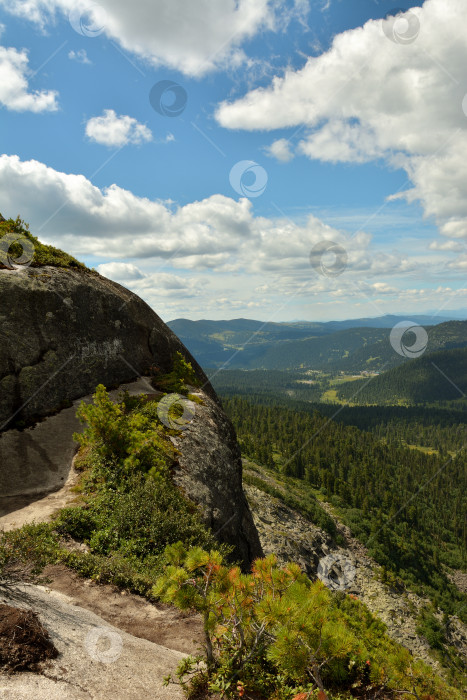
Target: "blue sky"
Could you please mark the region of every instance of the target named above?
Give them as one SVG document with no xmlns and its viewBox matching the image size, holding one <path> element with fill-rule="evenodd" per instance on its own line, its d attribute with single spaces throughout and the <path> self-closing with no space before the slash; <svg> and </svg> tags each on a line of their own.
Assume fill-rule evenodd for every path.
<svg viewBox="0 0 467 700">
<path fill-rule="evenodd" d="M 143 296 L 166 321 L 181 316 L 192 318 L 328 319 L 466 307 L 467 171 L 465 160 L 467 134 L 467 16 L 463 0 L 431 0 L 400 4 L 398 14 L 391 1 L 303 0 L 199 0 L 149 0 L 88 2 L 71 0 L 0 0 L 0 103 L 1 107 L 0 210 L 5 217 L 20 214 L 42 240 L 61 247 Z M 172 81 L 181 100 L 178 116 L 169 115 Z M 169 86 L 158 103 L 148 95 Z M 335 252 L 321 253 L 324 243 Z"/>
</svg>

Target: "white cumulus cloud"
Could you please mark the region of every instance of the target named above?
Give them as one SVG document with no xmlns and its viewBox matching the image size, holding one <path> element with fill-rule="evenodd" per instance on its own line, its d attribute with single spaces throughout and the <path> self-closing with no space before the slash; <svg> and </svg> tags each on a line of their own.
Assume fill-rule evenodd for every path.
<svg viewBox="0 0 467 700">
<path fill-rule="evenodd" d="M 325 317 L 331 308 L 334 314 L 348 315 L 361 308 L 349 312 L 349 299 L 355 308 L 361 303 L 366 315 L 390 312 L 400 303 L 404 309 L 411 301 L 431 304 L 458 302 L 465 298 L 466 290 L 442 287 L 421 292 L 414 289 L 417 281 L 433 273 L 429 260 L 401 251 L 374 249 L 370 234 L 360 233 L 352 238 L 314 216 L 296 223 L 284 217 L 270 218 L 255 215 L 252 202 L 244 198 L 237 200 L 218 194 L 183 205 L 140 197 L 116 184 L 100 189 L 82 175 L 63 173 L 34 160 L 23 161 L 17 156 L 0 155 L 0 187 L 3 216 L 10 217 L 18 213 L 31 224 L 31 231 L 45 242 L 64 249 L 79 258 L 98 259 L 100 273 L 120 282 L 140 295 L 165 318 L 215 316 L 231 313 L 270 317 L 272 307 L 277 318 Z M 332 241 L 346 249 L 348 265 L 337 278 L 326 277 L 310 266 L 310 250 L 323 241 Z M 461 256 L 449 266 L 454 276 L 465 273 L 465 257 Z M 435 263 L 445 272 L 446 260 L 435 251 Z M 453 251 L 447 250 L 447 260 L 452 260 Z"/>
<path fill-rule="evenodd" d="M 94 117 L 88 120 L 85 131 L 87 137 L 94 142 L 111 147 L 118 147 L 130 144 L 140 144 L 144 142 L 148 142 L 152 140 L 152 132 L 148 127 L 140 123 L 134 118 L 127 115 L 117 115 L 115 111 L 111 109 L 106 109 L 101 116 Z"/>
<path fill-rule="evenodd" d="M 0 46 L 0 103 L 9 110 L 22 112 L 27 111 L 35 112 L 54 111 L 58 109 L 57 99 L 58 93 L 54 90 L 31 90 L 28 81 L 30 72 L 28 55 L 25 49 L 19 51 L 15 48 Z"/>
<path fill-rule="evenodd" d="M 293 159 L 294 155 L 290 147 L 290 143 L 287 139 L 283 138 L 275 141 L 269 146 L 264 149 L 267 154 L 275 158 L 281 162 L 288 162 Z"/>
<path fill-rule="evenodd" d="M 302 19 L 306 9 L 304 0 L 295 0 L 293 9 L 275 0 L 176 0 L 134 0 L 130 3 L 126 0 L 99 0 L 98 4 L 86 0 L 0 0 L 0 7 L 13 14 L 34 22 L 42 28 L 48 27 L 56 21 L 58 16 L 72 17 L 72 25 L 80 33 L 102 33 L 119 43 L 121 47 L 156 65 L 166 65 L 190 75 L 201 75 L 217 67 L 241 65 L 247 58 L 241 48 L 242 43 L 264 29 L 283 28 L 293 16 Z"/>
<path fill-rule="evenodd" d="M 104 276 L 117 281 L 136 280 L 141 279 L 145 276 L 140 269 L 135 265 L 130 263 L 114 262 L 106 263 L 100 265 L 96 268 L 98 272 Z"/>
<path fill-rule="evenodd" d="M 383 158 L 389 166 L 406 169 L 408 185 L 392 197 L 421 202 L 426 215 L 434 218 L 442 234 L 453 239 L 467 238 L 467 198 L 464 191 L 467 178 L 467 122 L 465 68 L 467 61 L 467 18 L 465 0 L 427 0 L 421 8 L 411 8 L 409 18 L 414 29 L 408 43 L 399 43 L 390 30 L 393 20 L 370 20 L 362 27 L 350 30 L 336 36 L 330 49 L 320 56 L 310 58 L 301 70 L 287 70 L 283 77 L 275 77 L 269 87 L 256 89 L 237 100 L 220 104 L 215 116 L 222 126 L 233 129 L 266 130 L 301 127 L 298 150 L 310 157 L 324 161 L 361 163 Z M 398 18 L 396 30 L 404 29 L 404 18 Z"/>
<path fill-rule="evenodd" d="M 461 243 L 460 241 L 450 240 L 444 241 L 432 241 L 429 245 L 429 250 L 436 250 L 456 252 L 462 252 L 466 250 L 465 244 Z"/>
<path fill-rule="evenodd" d="M 85 49 L 81 49 L 77 50 L 70 50 L 68 54 L 68 58 L 75 61 L 79 63 L 90 65 L 92 63 L 88 57 Z"/>
<path fill-rule="evenodd" d="M 349 242 L 343 233 L 310 215 L 301 225 L 282 217 L 274 218 L 255 216 L 252 202 L 244 197 L 237 201 L 220 194 L 179 206 L 138 196 L 114 184 L 101 190 L 82 175 L 69 174 L 57 171 L 37 161 L 21 161 L 18 156 L 1 155 L 0 160 L 0 187 L 3 213 L 20 211 L 37 235 L 79 257 L 94 256 L 112 261 L 104 264 L 115 265 L 119 259 L 126 261 L 170 260 L 172 265 L 185 270 L 247 271 L 252 274 L 283 273 L 295 278 L 310 277 L 310 251 L 314 245 L 324 240 L 332 240 L 348 249 L 348 268 L 358 277 L 411 271 L 411 265 L 402 254 L 370 251 L 371 237 L 361 232 Z M 113 274 L 135 274 L 135 268 L 110 268 Z"/>
</svg>

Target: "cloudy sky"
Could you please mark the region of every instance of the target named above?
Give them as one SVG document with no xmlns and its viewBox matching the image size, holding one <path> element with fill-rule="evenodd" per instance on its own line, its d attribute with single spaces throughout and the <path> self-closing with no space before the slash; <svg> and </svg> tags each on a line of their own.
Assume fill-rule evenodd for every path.
<svg viewBox="0 0 467 700">
<path fill-rule="evenodd" d="M 390 0 L 155 0 L 0 0 L 0 210 L 5 217 L 21 215 L 41 240 L 61 247 L 142 296 L 164 319 L 249 317 L 265 320 L 325 320 L 467 307 L 467 6 L 465 0 L 430 0 L 394 5 Z"/>
</svg>

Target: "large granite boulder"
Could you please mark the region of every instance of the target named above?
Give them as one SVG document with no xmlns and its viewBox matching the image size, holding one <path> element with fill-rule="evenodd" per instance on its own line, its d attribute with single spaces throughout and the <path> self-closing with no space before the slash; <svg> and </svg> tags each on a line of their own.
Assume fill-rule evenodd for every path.
<svg viewBox="0 0 467 700">
<path fill-rule="evenodd" d="M 49 414 L 67 405 L 76 398 L 93 392 L 98 383 L 113 387 L 147 373 L 150 366 L 154 364 L 169 372 L 175 351 L 179 351 L 188 356 L 188 352 L 176 336 L 145 302 L 127 289 L 93 272 L 47 267 L 0 271 L 0 431 L 19 421 L 29 421 Z M 191 361 L 208 393 L 214 394 L 202 370 L 190 356 Z"/>
<path fill-rule="evenodd" d="M 91 394 L 99 382 L 112 389 L 144 377 L 154 364 L 166 373 L 171 369 L 174 355 L 178 350 L 193 364 L 206 406 L 199 405 L 192 422 L 180 442 L 180 468 L 186 475 L 182 485 L 188 496 L 203 507 L 206 520 L 218 534 L 219 539 L 235 545 L 237 553 L 247 567 L 253 557 L 261 556 L 261 547 L 242 488 L 239 452 L 234 431 L 204 373 L 177 337 L 144 301 L 128 290 L 94 272 L 45 266 L 0 271 L 0 490 L 0 498 L 29 492 L 42 493 L 61 487 L 75 447 L 71 443 L 72 421 L 61 413 L 71 410 L 72 402 Z M 68 463 L 58 465 L 51 454 L 54 444 Z M 150 391 L 149 383 L 143 381 L 142 391 Z M 42 426 L 47 416 L 48 428 Z"/>
</svg>

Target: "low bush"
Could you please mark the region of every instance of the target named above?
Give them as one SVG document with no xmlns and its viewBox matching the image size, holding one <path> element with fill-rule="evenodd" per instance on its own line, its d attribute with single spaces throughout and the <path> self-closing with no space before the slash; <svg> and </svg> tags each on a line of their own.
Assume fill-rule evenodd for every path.
<svg viewBox="0 0 467 700">
<path fill-rule="evenodd" d="M 153 366 L 149 369 L 152 376 L 152 382 L 155 388 L 170 393 L 178 393 L 187 394 L 188 390 L 188 385 L 195 386 L 199 386 L 199 382 L 191 364 L 185 358 L 181 353 L 177 351 L 174 358 L 172 371 L 164 374 L 158 367 Z"/>
<path fill-rule="evenodd" d="M 68 254 L 52 246 L 43 244 L 34 236 L 30 233 L 28 224 L 26 223 L 18 216 L 15 220 L 11 218 L 0 222 L 0 239 L 9 234 L 14 234 L 27 238 L 34 247 L 34 255 L 30 265 L 32 267 L 39 267 L 47 265 L 59 267 L 78 269 L 83 271 L 87 270 L 86 266 Z M 23 249 L 19 241 L 13 243 L 10 247 L 10 255 L 13 260 L 19 258 L 23 253 Z M 0 259 L 0 267 L 5 265 L 6 260 Z M 3 255 L 7 252 L 3 250 Z"/>
<path fill-rule="evenodd" d="M 88 426 L 83 433 L 76 433 L 74 438 L 82 447 L 90 449 L 100 461 L 94 470 L 96 475 L 101 468 L 100 476 L 106 481 L 108 486 L 116 485 L 127 476 L 137 471 L 149 473 L 155 478 L 167 477 L 175 458 L 175 450 L 167 435 L 167 430 L 158 418 L 156 402 L 123 394 L 119 403 L 113 402 L 102 384 L 97 387 L 92 404 L 81 403 L 77 414 L 80 420 Z"/>
<path fill-rule="evenodd" d="M 442 623 L 435 616 L 432 610 L 428 607 L 424 607 L 420 612 L 418 618 L 418 625 L 416 629 L 416 632 L 425 638 L 432 649 L 443 650 L 446 643 L 446 637 L 445 630 Z"/>
<path fill-rule="evenodd" d="M 39 524 L 28 524 L 19 529 L 0 533 L 0 583 L 4 584 L 13 581 L 22 580 L 37 581 L 40 574 L 47 563 L 54 563 L 60 559 L 60 546 L 58 536 L 54 533 L 52 525 L 44 523 Z"/>
<path fill-rule="evenodd" d="M 207 552 L 198 547 L 188 550 L 180 543 L 166 548 L 167 567 L 153 589 L 154 595 L 183 609 L 196 609 L 204 616 L 205 655 L 183 661 L 177 674 L 188 696 L 193 695 L 193 689 L 203 685 L 225 697 L 236 698 L 248 693 L 263 698 L 280 700 L 317 697 L 325 698 L 343 696 L 394 698 L 403 694 L 439 700 L 460 700 L 461 695 L 438 678 L 427 665 L 413 659 L 409 651 L 386 636 L 384 624 L 375 618 L 362 603 L 342 593 L 333 594 L 319 581 L 312 583 L 294 563 L 279 569 L 274 556 L 255 560 L 251 574 L 243 575 L 238 567 L 229 568 L 224 562 L 222 555 L 215 551 Z"/>
</svg>

